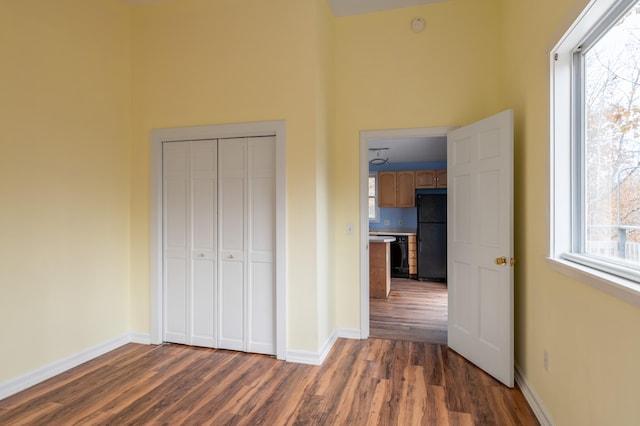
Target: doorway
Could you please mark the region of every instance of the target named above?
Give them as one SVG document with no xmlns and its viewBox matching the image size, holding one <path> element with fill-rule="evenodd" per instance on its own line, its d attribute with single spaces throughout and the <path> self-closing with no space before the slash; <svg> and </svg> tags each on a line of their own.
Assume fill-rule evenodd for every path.
<svg viewBox="0 0 640 426">
<path fill-rule="evenodd" d="M 412 333 L 412 323 L 414 329 L 432 329 L 423 338 L 446 344 L 446 284 L 402 278 L 393 278 L 391 284 L 391 292 L 389 299 L 375 300 L 369 298 L 369 220 L 368 216 L 369 206 L 368 188 L 369 174 L 369 148 L 375 148 L 374 153 L 379 157 L 382 147 L 379 141 L 387 141 L 392 144 L 394 140 L 400 140 L 434 138 L 445 138 L 452 127 L 439 127 L 372 131 L 361 131 L 360 136 L 360 169 L 361 219 L 361 332 L 362 338 L 392 336 L 407 340 L 417 340 L 422 332 Z M 403 223 L 401 219 L 396 223 L 382 223 L 382 226 L 396 227 Z M 430 304 L 428 300 L 431 293 L 434 297 L 435 304 Z M 375 326 L 375 334 L 370 333 Z"/>
</svg>

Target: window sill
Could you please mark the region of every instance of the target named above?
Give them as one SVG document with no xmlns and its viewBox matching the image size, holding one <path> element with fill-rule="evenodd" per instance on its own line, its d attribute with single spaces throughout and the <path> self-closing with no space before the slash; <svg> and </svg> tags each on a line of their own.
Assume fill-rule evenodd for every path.
<svg viewBox="0 0 640 426">
<path fill-rule="evenodd" d="M 568 260 L 553 258 L 547 258 L 547 264 L 554 270 L 589 285 L 614 297 L 640 308 L 640 286 L 633 281 L 591 268 Z"/>
</svg>

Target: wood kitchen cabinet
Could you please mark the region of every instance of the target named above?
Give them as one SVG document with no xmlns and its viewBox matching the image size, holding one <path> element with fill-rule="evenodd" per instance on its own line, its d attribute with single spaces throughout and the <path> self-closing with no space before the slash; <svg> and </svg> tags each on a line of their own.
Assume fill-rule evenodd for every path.
<svg viewBox="0 0 640 426">
<path fill-rule="evenodd" d="M 391 281 L 390 266 L 390 242 L 375 242 L 371 241 L 369 245 L 370 246 L 369 253 L 370 257 L 369 262 L 369 271 L 370 293 L 370 298 L 387 298 L 389 294 Z"/>
<path fill-rule="evenodd" d="M 447 170 L 423 170 L 415 172 L 415 185 L 416 189 L 443 188 L 447 188 Z"/>
<path fill-rule="evenodd" d="M 394 171 L 392 172 L 378 172 L 378 207 L 415 207 L 415 173 L 412 171 Z"/>
<path fill-rule="evenodd" d="M 408 235 L 408 258 L 409 272 L 410 278 L 417 278 L 417 254 L 416 239 L 416 235 Z"/>
</svg>

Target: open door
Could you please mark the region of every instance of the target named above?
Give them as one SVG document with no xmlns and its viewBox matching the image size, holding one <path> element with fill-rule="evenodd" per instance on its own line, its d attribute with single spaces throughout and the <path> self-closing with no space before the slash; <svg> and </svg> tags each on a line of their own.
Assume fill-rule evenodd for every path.
<svg viewBox="0 0 640 426">
<path fill-rule="evenodd" d="M 513 293 L 513 112 L 510 110 L 448 133 L 447 150 L 448 174 L 448 283 L 449 297 L 448 346 L 508 386 L 513 387 L 514 374 Z"/>
</svg>

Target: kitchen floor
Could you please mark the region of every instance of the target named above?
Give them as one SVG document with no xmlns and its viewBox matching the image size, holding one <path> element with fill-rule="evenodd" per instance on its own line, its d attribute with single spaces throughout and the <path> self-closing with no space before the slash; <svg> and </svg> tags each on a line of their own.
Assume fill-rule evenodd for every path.
<svg viewBox="0 0 640 426">
<path fill-rule="evenodd" d="M 447 284 L 438 282 L 428 282 L 399 278 L 392 278 L 390 295 L 387 299 L 370 299 L 370 337 L 379 338 L 445 344 L 447 343 L 448 302 Z"/>
</svg>

